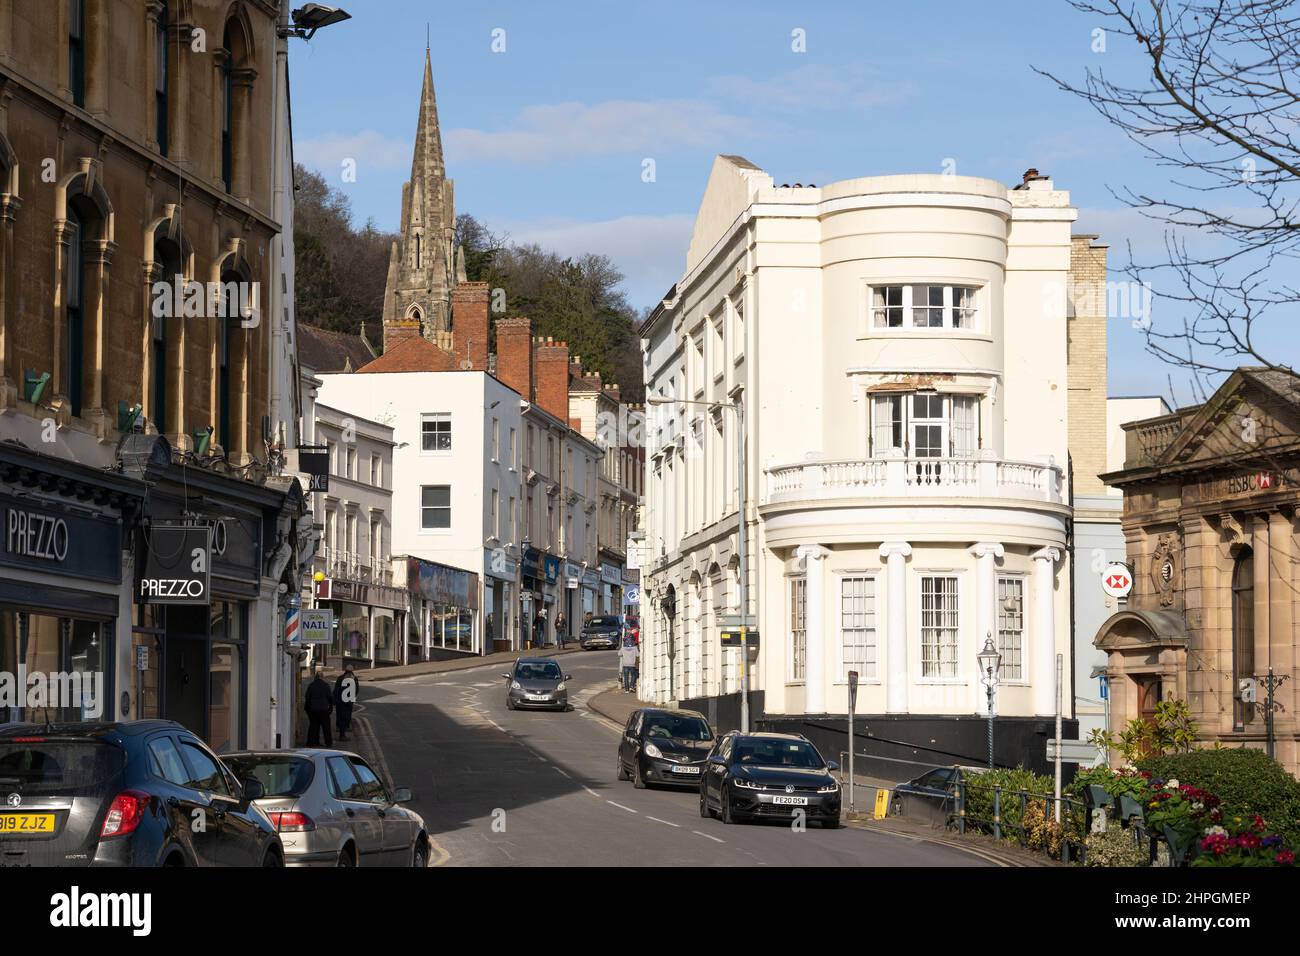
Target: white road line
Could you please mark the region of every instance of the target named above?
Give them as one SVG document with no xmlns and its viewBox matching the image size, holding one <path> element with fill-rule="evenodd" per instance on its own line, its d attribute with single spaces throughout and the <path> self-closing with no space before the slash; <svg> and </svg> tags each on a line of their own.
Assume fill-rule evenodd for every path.
<svg viewBox="0 0 1300 956">
<path fill-rule="evenodd" d="M 615 802 L 611 800 L 606 800 L 606 802 L 613 806 L 631 813 L 639 813 L 634 809 Z"/>
<path fill-rule="evenodd" d="M 567 778 L 571 778 L 569 774 L 559 767 L 558 766 L 553 768 L 558 772 Z"/>
<path fill-rule="evenodd" d="M 505 728 L 490 718 L 487 718 L 488 722 L 494 727 L 500 731 L 505 732 Z"/>
<path fill-rule="evenodd" d="M 721 839 L 702 832 L 701 831 L 693 830 L 692 832 L 697 835 L 699 835 L 718 843 L 725 843 L 725 841 Z"/>
<path fill-rule="evenodd" d="M 650 816 L 647 816 L 647 819 L 656 822 L 662 823 L 671 827 L 678 828 L 682 827 L 678 824 L 674 823 L 664 820 Z"/>
<path fill-rule="evenodd" d="M 591 796 L 599 798 L 599 794 L 591 788 L 584 785 L 583 789 L 587 791 Z"/>
</svg>

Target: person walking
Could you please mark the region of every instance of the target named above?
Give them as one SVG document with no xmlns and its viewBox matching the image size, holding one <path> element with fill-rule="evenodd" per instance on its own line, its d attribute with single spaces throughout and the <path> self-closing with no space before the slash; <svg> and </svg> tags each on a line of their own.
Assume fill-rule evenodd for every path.
<svg viewBox="0 0 1300 956">
<path fill-rule="evenodd" d="M 556 640 L 559 649 L 563 651 L 568 637 L 567 631 L 568 627 L 567 623 L 567 619 L 562 610 L 556 614 L 555 624 Z"/>
<path fill-rule="evenodd" d="M 326 747 L 332 747 L 333 743 L 329 720 L 330 713 L 333 707 L 333 695 L 330 687 L 323 677 L 323 671 L 318 668 L 304 695 L 304 705 L 309 721 L 307 747 L 319 747 L 321 734 L 323 732 Z"/>
<path fill-rule="evenodd" d="M 639 650 L 631 638 L 624 638 L 619 651 L 619 660 L 624 692 L 635 692 L 636 673 Z"/>
<path fill-rule="evenodd" d="M 543 647 L 547 643 L 546 624 L 546 611 L 545 607 L 540 607 L 537 612 L 534 622 L 534 645 L 538 647 Z"/>
<path fill-rule="evenodd" d="M 359 683 L 354 671 L 353 665 L 349 663 L 345 667 L 345 671 L 334 683 L 333 700 L 335 708 L 335 724 L 340 742 L 347 740 L 347 732 L 350 728 L 352 717 L 353 707 L 358 698 Z"/>
</svg>

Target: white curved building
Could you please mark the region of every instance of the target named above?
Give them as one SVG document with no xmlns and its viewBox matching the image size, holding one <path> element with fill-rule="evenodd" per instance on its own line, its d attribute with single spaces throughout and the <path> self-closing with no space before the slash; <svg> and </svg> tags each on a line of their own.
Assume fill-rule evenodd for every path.
<svg viewBox="0 0 1300 956">
<path fill-rule="evenodd" d="M 1066 716 L 1071 698 L 1067 368 L 1089 357 L 1066 355 L 1073 209 L 1068 195 L 1031 170 L 1015 189 L 990 180 L 940 174 L 857 178 L 824 186 L 775 186 L 770 176 L 740 157 L 718 156 L 699 210 L 683 276 L 641 330 L 648 395 L 682 401 L 648 408 L 642 697 L 709 711 L 722 726 L 737 725 L 740 650 L 720 646 L 720 615 L 738 613 L 736 425 L 734 410 L 709 404 L 743 400 L 747 459 L 749 606 L 762 634 L 750 676 L 755 724 L 808 733 L 829 751 L 843 750 L 848 670 L 861 675 L 857 707 L 884 772 L 901 779 L 915 766 L 984 762 L 987 709 L 976 656 L 990 635 L 1004 656 L 996 700 L 998 764 L 1041 763 L 1055 708 L 1055 655 L 1064 654 Z"/>
</svg>

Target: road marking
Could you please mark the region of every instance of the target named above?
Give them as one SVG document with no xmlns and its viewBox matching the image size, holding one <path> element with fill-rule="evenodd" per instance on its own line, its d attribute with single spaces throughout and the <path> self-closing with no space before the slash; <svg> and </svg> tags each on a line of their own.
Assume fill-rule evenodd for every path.
<svg viewBox="0 0 1300 956">
<path fill-rule="evenodd" d="M 650 816 L 647 816 L 647 819 L 656 822 L 662 823 L 671 827 L 678 828 L 682 827 L 678 824 L 674 823 L 664 820 Z"/>
<path fill-rule="evenodd" d="M 599 798 L 599 794 L 596 791 L 589 787 L 584 785 L 583 789 L 587 791 L 591 796 Z"/>
<path fill-rule="evenodd" d="M 615 802 L 611 800 L 606 800 L 606 802 L 616 807 L 632 813 L 638 813 L 638 811 L 634 809 Z"/>
<path fill-rule="evenodd" d="M 725 841 L 721 839 L 702 832 L 697 830 L 693 830 L 692 832 L 697 835 L 699 835 L 718 843 L 725 843 Z"/>
<path fill-rule="evenodd" d="M 507 732 L 504 727 L 503 727 L 494 720 L 487 718 L 488 722 L 494 727 L 503 733 Z"/>
<path fill-rule="evenodd" d="M 554 769 L 561 774 L 567 778 L 571 779 L 569 774 L 559 767 L 557 766 L 552 769 Z"/>
</svg>

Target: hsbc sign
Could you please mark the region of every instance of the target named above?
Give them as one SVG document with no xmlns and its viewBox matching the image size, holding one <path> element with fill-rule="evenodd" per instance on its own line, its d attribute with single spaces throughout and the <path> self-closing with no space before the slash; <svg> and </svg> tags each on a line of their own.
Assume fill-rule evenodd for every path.
<svg viewBox="0 0 1300 956">
<path fill-rule="evenodd" d="M 1131 571 L 1124 563 L 1112 563 L 1105 568 L 1102 573 L 1102 583 L 1103 589 L 1108 596 L 1115 598 L 1122 598 L 1127 597 L 1133 587 L 1133 579 Z"/>
</svg>

